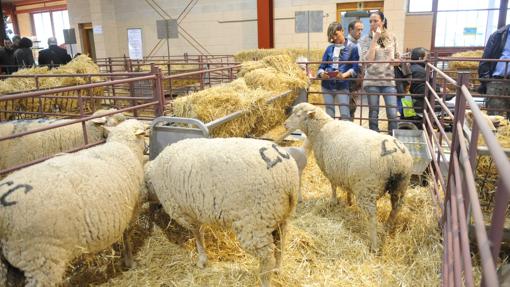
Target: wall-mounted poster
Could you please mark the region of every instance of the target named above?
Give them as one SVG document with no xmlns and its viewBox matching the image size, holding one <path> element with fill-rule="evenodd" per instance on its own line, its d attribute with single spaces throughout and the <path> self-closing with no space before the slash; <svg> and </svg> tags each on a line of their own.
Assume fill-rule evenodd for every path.
<svg viewBox="0 0 510 287">
<path fill-rule="evenodd" d="M 143 55 L 142 36 L 142 29 L 140 28 L 129 28 L 128 31 L 128 45 L 129 55 L 130 59 L 143 59 Z"/>
</svg>

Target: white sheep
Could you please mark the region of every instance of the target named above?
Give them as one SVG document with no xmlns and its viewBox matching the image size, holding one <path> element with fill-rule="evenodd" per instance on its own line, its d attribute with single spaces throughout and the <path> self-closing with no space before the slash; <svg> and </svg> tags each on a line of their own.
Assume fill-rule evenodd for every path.
<svg viewBox="0 0 510 287">
<path fill-rule="evenodd" d="M 72 149 L 84 144 L 82 125 L 80 123 L 70 125 L 8 140 L 0 141 L 0 170 L 38 159 Z M 60 120 L 43 118 L 44 119 L 18 120 L 12 121 L 0 124 L 0 137 L 12 135 L 31 130 L 48 126 L 52 124 L 64 123 L 71 120 L 65 119 Z M 113 114 L 115 115 L 94 119 L 86 122 L 86 126 L 89 143 L 98 142 L 107 137 L 103 126 L 114 126 L 126 119 L 123 114 Z M 109 110 L 98 110 L 92 115 L 101 115 L 115 110 L 111 109 Z"/>
<path fill-rule="evenodd" d="M 110 246 L 124 235 L 126 248 L 125 263 L 129 267 L 132 262 L 131 253 L 126 232 L 130 221 L 136 217 L 136 212 L 141 200 L 141 188 L 143 184 L 143 170 L 142 159 L 144 147 L 144 125 L 136 120 L 127 120 L 110 130 L 107 143 L 71 154 L 63 154 L 37 164 L 12 173 L 0 182 L 0 244 L 3 257 L 13 266 L 23 271 L 27 280 L 26 286 L 53 286 L 61 284 L 66 267 L 72 260 L 85 253 L 94 253 Z M 6 280 L 5 275 L 0 281 L 1 286 Z M 3 271 L 7 269 L 6 265 L 1 264 Z M 0 277 L 6 273 L 0 271 Z"/>
<path fill-rule="evenodd" d="M 299 147 L 284 147 L 284 150 L 291 155 L 294 160 L 296 161 L 298 168 L 299 172 L 300 184 L 298 194 L 298 202 L 302 202 L 302 188 L 301 184 L 302 180 L 302 174 L 307 164 L 307 158 L 309 154 L 309 145 L 308 140 L 305 139 L 303 146 Z"/>
<path fill-rule="evenodd" d="M 207 264 L 207 257 L 200 227 L 204 224 L 213 224 L 222 227 L 233 227 L 242 248 L 260 259 L 260 278 L 262 286 L 270 286 L 270 277 L 274 267 L 279 268 L 287 221 L 296 206 L 299 183 L 298 169 L 295 161 L 281 148 L 269 141 L 237 138 L 217 138 L 215 139 L 186 139 L 167 147 L 151 162 L 147 165 L 145 178 L 148 189 L 156 195 L 166 212 L 182 226 L 192 231 L 196 240 L 199 257 L 197 265 L 202 268 Z"/>
<path fill-rule="evenodd" d="M 403 198 L 411 176 L 413 159 L 405 146 L 394 137 L 380 134 L 347 121 L 335 121 L 321 109 L 307 103 L 302 103 L 294 107 L 292 114 L 285 122 L 285 126 L 289 131 L 300 129 L 305 133 L 312 147 L 318 166 L 331 183 L 332 197 L 332 203 L 337 204 L 336 188 L 340 187 L 347 192 L 348 203 L 352 205 L 351 194 L 355 196 L 360 207 L 369 217 L 370 221 L 369 230 L 372 251 L 378 249 L 376 226 L 376 201 L 388 191 L 391 198 L 392 210 L 388 219 L 387 226 L 392 229 L 397 214 L 403 202 Z"/>
</svg>

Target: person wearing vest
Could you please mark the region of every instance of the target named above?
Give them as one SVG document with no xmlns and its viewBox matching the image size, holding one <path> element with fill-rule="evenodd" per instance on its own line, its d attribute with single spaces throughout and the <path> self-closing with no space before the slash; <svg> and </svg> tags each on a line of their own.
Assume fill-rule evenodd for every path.
<svg viewBox="0 0 510 287">
<path fill-rule="evenodd" d="M 327 47 L 324 53 L 321 64 L 317 72 L 317 77 L 322 79 L 321 87 L 327 114 L 334 118 L 335 116 L 335 102 L 339 102 L 340 114 L 342 120 L 352 120 L 349 108 L 350 97 L 349 92 L 349 81 L 344 79 L 352 77 L 356 77 L 359 71 L 359 67 L 357 63 L 338 63 L 338 61 L 359 61 L 358 47 L 344 38 L 344 30 L 342 26 L 339 22 L 334 22 L 329 25 L 327 32 L 328 40 L 332 44 Z M 326 62 L 334 62 L 332 63 L 324 63 Z"/>
<path fill-rule="evenodd" d="M 38 62 L 40 66 L 48 65 L 50 68 L 55 67 L 66 64 L 71 61 L 71 56 L 67 52 L 67 50 L 58 46 L 56 37 L 52 37 L 48 38 L 48 48 L 40 51 L 39 54 Z"/>
</svg>

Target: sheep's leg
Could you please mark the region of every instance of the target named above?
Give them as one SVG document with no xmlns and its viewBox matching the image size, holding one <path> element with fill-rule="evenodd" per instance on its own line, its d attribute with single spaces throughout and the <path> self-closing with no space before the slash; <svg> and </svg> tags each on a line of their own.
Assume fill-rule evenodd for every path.
<svg viewBox="0 0 510 287">
<path fill-rule="evenodd" d="M 205 248 L 203 232 L 200 230 L 201 224 L 197 222 L 190 217 L 186 215 L 180 214 L 173 214 L 169 216 L 175 219 L 175 221 L 185 228 L 192 231 L 196 241 L 197 250 L 199 258 L 198 259 L 197 266 L 200 268 L 205 268 L 208 260 Z"/>
<path fill-rule="evenodd" d="M 8 266 L 3 257 L 4 256 L 0 254 L 0 286 L 7 286 L 7 280 L 8 270 Z"/>
<path fill-rule="evenodd" d="M 59 285 L 59 282 L 62 282 L 63 277 L 65 273 L 66 262 L 64 260 L 56 259 L 47 259 L 40 258 L 44 261 L 41 265 L 37 264 L 38 266 L 29 270 L 23 270 L 26 278 L 26 283 L 25 287 L 35 287 L 52 286 Z"/>
<path fill-rule="evenodd" d="M 249 227 L 251 226 L 260 226 L 246 220 L 244 221 L 233 222 L 233 227 L 242 248 L 259 259 L 259 277 L 262 287 L 270 287 L 271 276 L 274 270 L 276 264 L 275 259 L 275 247 L 273 235 L 273 230 L 255 230 Z"/>
<path fill-rule="evenodd" d="M 277 273 L 280 269 L 281 267 L 282 255 L 284 246 L 285 234 L 286 236 L 287 223 L 283 221 L 275 231 L 273 231 L 273 238 L 275 246 L 275 251 L 276 267 Z"/>
<path fill-rule="evenodd" d="M 391 193 L 391 201 L 392 209 L 388 218 L 386 225 L 387 230 L 391 232 L 393 231 L 395 223 L 396 217 L 401 208 L 403 204 L 403 200 L 406 188 L 407 188 L 407 182 L 403 182 L 405 183 L 400 184 L 399 188 L 395 192 Z"/>
<path fill-rule="evenodd" d="M 371 251 L 377 252 L 379 247 L 377 237 L 377 228 L 376 205 L 376 200 L 370 196 L 361 196 L 357 202 L 360 206 L 365 216 L 368 217 L 368 231 L 369 237 L 371 241 Z M 368 191 L 369 195 L 376 194 Z M 361 195 L 365 193 L 359 194 Z"/>
<path fill-rule="evenodd" d="M 132 253 L 132 244 L 130 238 L 130 233 L 131 233 L 129 229 L 127 229 L 123 234 L 124 253 L 123 254 L 123 263 L 126 268 L 130 268 L 134 267 L 135 264 Z"/>
<path fill-rule="evenodd" d="M 349 190 L 347 192 L 347 202 L 349 206 L 352 206 L 352 192 L 353 191 Z"/>
<path fill-rule="evenodd" d="M 192 229 L 192 231 L 196 240 L 197 249 L 199 258 L 198 261 L 197 266 L 200 268 L 205 268 L 208 259 L 207 256 L 205 248 L 204 239 L 204 235 L 200 228 L 201 227 L 196 227 Z"/>
<path fill-rule="evenodd" d="M 337 193 L 336 192 L 337 186 L 332 183 L 331 184 L 331 192 L 332 190 L 331 199 L 331 205 L 337 205 L 338 203 Z"/>
</svg>

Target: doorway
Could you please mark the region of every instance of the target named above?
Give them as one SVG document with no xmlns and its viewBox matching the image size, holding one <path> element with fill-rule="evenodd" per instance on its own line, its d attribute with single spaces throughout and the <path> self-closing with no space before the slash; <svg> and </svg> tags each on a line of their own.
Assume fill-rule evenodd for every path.
<svg viewBox="0 0 510 287">
<path fill-rule="evenodd" d="M 94 41 L 93 28 L 91 23 L 80 23 L 79 26 L 80 35 L 81 39 L 81 45 L 83 53 L 89 55 L 95 62 L 96 58 L 95 45 Z"/>
</svg>

